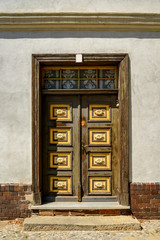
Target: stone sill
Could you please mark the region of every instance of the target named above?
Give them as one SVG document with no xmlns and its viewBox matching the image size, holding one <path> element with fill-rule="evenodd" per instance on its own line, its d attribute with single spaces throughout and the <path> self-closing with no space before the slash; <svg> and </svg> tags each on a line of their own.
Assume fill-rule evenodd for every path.
<svg viewBox="0 0 160 240">
<path fill-rule="evenodd" d="M 34 210 L 87 210 L 104 209 L 127 209 L 125 210 L 130 209 L 130 206 L 125 206 L 121 205 L 117 202 L 56 202 L 52 203 L 45 203 L 41 205 L 31 206 L 31 209 Z"/>
</svg>

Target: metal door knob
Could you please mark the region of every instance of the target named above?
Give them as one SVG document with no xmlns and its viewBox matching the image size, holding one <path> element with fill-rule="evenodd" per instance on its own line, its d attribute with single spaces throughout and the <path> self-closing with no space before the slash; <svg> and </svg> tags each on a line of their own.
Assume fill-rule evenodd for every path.
<svg viewBox="0 0 160 240">
<path fill-rule="evenodd" d="M 87 152 L 87 149 L 85 149 L 89 146 L 87 144 L 86 146 L 83 142 L 82 144 L 82 151 L 83 151 Z"/>
</svg>

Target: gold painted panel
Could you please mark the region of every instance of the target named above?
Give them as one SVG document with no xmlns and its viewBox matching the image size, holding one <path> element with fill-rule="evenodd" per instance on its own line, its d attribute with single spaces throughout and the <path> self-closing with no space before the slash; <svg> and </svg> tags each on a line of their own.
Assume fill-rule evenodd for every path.
<svg viewBox="0 0 160 240">
<path fill-rule="evenodd" d="M 94 145 L 110 145 L 111 143 L 111 130 L 110 128 L 107 128 L 103 129 L 89 129 L 89 144 Z"/>
<path fill-rule="evenodd" d="M 91 152 L 89 154 L 89 170 L 111 170 L 111 153 L 109 152 L 101 153 L 103 152 L 99 153 L 95 153 Z"/>
<path fill-rule="evenodd" d="M 89 193 L 92 194 L 110 194 L 111 192 L 111 177 L 89 177 Z"/>
<path fill-rule="evenodd" d="M 70 170 L 71 168 L 71 153 L 69 152 L 50 152 L 50 168 L 56 168 L 58 170 Z"/>
<path fill-rule="evenodd" d="M 89 105 L 89 120 L 92 121 L 109 121 L 110 119 L 110 112 L 109 105 L 104 105 L 106 104 L 100 105 L 96 104 L 94 105 L 90 104 L 92 105 Z"/>
<path fill-rule="evenodd" d="M 50 144 L 56 144 L 67 145 L 71 145 L 71 129 L 67 128 L 50 128 Z"/>
<path fill-rule="evenodd" d="M 51 104 L 50 107 L 50 119 L 53 120 L 69 121 L 71 121 L 71 109 L 69 104 Z"/>
<path fill-rule="evenodd" d="M 71 181 L 71 177 L 67 177 L 63 176 L 65 177 L 50 177 L 50 192 L 53 192 L 61 194 L 71 194 L 72 190 Z"/>
</svg>

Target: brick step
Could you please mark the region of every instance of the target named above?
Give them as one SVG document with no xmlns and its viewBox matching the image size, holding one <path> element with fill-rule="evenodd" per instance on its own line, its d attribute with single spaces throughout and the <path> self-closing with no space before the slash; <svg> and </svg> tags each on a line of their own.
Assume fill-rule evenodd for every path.
<svg viewBox="0 0 160 240">
<path fill-rule="evenodd" d="M 37 214 L 35 215 L 46 216 L 60 216 L 58 215 L 67 216 L 78 216 L 99 215 L 108 216 L 125 215 L 130 215 L 131 213 L 132 212 L 128 209 L 129 210 L 124 209 L 118 210 L 120 209 L 109 209 L 107 210 L 103 209 L 100 209 L 96 210 L 32 210 L 32 215 Z"/>
<path fill-rule="evenodd" d="M 130 207 L 128 206 L 123 206 L 118 204 L 118 202 L 74 202 L 76 203 L 70 202 L 56 202 L 52 203 L 49 203 L 31 207 L 32 211 L 32 215 L 37 214 L 35 215 L 46 216 L 56 216 L 60 215 L 67 216 L 76 216 L 95 215 L 101 215 L 105 216 L 118 215 L 129 215 L 131 214 Z"/>
</svg>

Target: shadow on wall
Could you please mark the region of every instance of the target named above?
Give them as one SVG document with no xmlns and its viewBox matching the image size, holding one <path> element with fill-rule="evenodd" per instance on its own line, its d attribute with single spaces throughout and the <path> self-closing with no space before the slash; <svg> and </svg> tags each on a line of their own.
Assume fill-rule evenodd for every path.
<svg viewBox="0 0 160 240">
<path fill-rule="evenodd" d="M 0 38 L 9 39 L 31 38 L 128 38 L 147 39 L 156 39 L 160 38 L 160 32 L 141 32 L 137 31 L 133 32 L 117 31 L 78 31 L 78 28 L 77 31 L 14 31 L 11 32 L 5 31 L 0 32 Z"/>
</svg>

